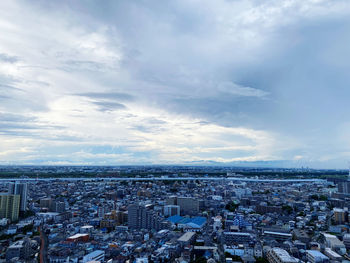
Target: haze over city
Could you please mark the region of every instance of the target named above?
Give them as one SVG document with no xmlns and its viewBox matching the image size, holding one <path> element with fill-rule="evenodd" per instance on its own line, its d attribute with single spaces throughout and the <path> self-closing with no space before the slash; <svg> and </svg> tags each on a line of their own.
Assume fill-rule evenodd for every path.
<svg viewBox="0 0 350 263">
<path fill-rule="evenodd" d="M 0 1 L 0 164 L 69 165 L 172 164 L 202 164 L 287 167 L 346 168 L 350 159 L 349 122 L 349 60 L 350 1 L 321 0 L 259 1 L 251 0 L 233 1 L 102 1 L 15 1 Z"/>
</svg>

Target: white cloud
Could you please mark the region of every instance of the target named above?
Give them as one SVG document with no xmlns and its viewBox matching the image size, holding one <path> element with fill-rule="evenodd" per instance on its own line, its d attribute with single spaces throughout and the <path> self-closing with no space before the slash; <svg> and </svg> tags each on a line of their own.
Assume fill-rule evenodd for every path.
<svg viewBox="0 0 350 263">
<path fill-rule="evenodd" d="M 328 29 L 329 39 L 343 39 L 338 43 L 347 43 L 348 19 L 340 30 L 337 21 L 350 14 L 350 4 L 346 1 L 315 0 L 255 1 L 208 1 L 175 1 L 171 3 L 95 2 L 74 5 L 71 1 L 56 3 L 17 1 L 1 1 L 0 6 L 0 112 L 8 119 L 0 119 L 0 154 L 3 163 L 94 163 L 179 163 L 195 161 L 213 161 L 222 162 L 271 160 L 324 161 L 330 164 L 338 157 L 342 160 L 348 158 L 349 146 L 342 143 L 347 137 L 335 128 L 326 133 L 324 124 L 328 121 L 335 127 L 343 127 L 344 120 L 336 110 L 327 111 L 309 99 L 316 96 L 319 101 L 329 101 L 328 109 L 337 109 L 339 102 L 348 95 L 342 85 L 347 82 L 347 45 L 322 45 L 322 37 L 313 33 Z M 327 116 L 327 121 L 319 120 L 317 116 Z M 327 66 L 330 62 L 333 66 L 331 71 Z M 331 138 L 328 143 L 318 143 Z"/>
</svg>

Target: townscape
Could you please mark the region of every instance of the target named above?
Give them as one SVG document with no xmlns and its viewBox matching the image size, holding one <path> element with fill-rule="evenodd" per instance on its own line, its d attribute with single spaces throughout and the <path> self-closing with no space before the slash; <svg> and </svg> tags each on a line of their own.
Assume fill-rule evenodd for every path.
<svg viewBox="0 0 350 263">
<path fill-rule="evenodd" d="M 170 1 L 94 0 L 0 0 L 0 263 L 350 263 L 350 73 L 350 0 L 174 0 Z"/>
<path fill-rule="evenodd" d="M 349 205 L 350 182 L 345 179 L 312 180 L 304 181 L 296 179 L 283 181 L 265 180 L 246 180 L 238 174 L 233 174 L 237 177 L 210 178 L 201 176 L 190 180 L 185 177 L 171 177 L 158 180 L 146 180 L 142 178 L 135 180 L 98 180 L 89 178 L 71 179 L 53 178 L 45 180 L 22 178 L 2 182 L 0 199 L 1 233 L 0 262 L 49 262 L 53 263 L 74 262 L 139 262 L 247 262 L 292 263 L 303 262 L 318 263 L 350 261 Z"/>
</svg>

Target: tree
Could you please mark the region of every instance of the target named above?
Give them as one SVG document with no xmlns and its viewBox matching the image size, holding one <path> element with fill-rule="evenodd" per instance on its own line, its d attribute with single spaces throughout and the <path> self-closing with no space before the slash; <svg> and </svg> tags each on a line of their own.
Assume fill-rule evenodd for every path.
<svg viewBox="0 0 350 263">
<path fill-rule="evenodd" d="M 324 195 L 320 195 L 319 200 L 323 201 L 327 201 L 328 199 L 328 197 Z"/>
<path fill-rule="evenodd" d="M 235 204 L 235 203 L 231 201 L 231 203 L 230 201 L 227 205 L 226 203 L 225 209 L 230 210 L 228 211 L 233 212 L 238 208 L 239 204 Z"/>
<path fill-rule="evenodd" d="M 292 207 L 288 205 L 284 205 L 283 207 L 282 205 L 282 210 L 288 212 L 286 213 L 291 214 L 293 212 L 293 208 Z"/>
<path fill-rule="evenodd" d="M 267 259 L 262 257 L 258 257 L 257 259 L 256 257 L 256 263 L 269 263 Z"/>
<path fill-rule="evenodd" d="M 238 255 L 233 255 L 227 252 L 225 252 L 225 257 L 228 258 L 232 258 L 232 261 L 237 262 L 243 262 L 241 258 L 242 257 L 236 256 Z"/>
<path fill-rule="evenodd" d="M 206 263 L 207 261 L 207 259 L 206 258 L 202 256 L 203 257 L 199 257 L 192 261 L 190 262 L 197 263 Z"/>
<path fill-rule="evenodd" d="M 319 199 L 318 195 L 314 194 L 309 197 L 314 200 L 318 200 Z"/>
</svg>

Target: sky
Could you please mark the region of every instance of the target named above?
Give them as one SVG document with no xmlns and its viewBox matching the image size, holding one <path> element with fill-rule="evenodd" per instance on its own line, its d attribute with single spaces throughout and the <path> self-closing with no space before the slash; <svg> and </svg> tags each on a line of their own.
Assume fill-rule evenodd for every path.
<svg viewBox="0 0 350 263">
<path fill-rule="evenodd" d="M 1 0 L 0 5 L 0 164 L 69 165 L 174 164 L 201 164 L 329 168 L 347 168 L 350 160 L 350 13 L 350 0 L 189 0 L 155 1 L 149 0 L 87 1 Z"/>
</svg>

